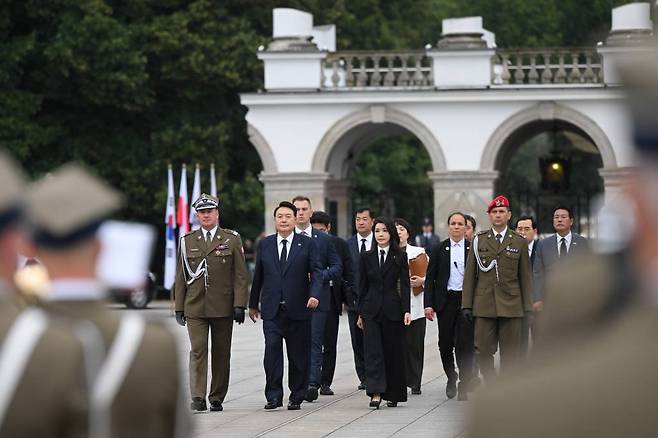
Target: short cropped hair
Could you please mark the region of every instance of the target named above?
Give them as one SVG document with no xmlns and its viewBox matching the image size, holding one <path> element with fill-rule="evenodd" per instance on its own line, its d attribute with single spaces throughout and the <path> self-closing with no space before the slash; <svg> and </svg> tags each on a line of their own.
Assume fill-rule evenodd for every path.
<svg viewBox="0 0 658 438">
<path fill-rule="evenodd" d="M 315 224 L 317 223 L 322 224 L 328 227 L 331 225 L 331 219 L 330 215 L 323 211 L 316 211 L 311 215 L 310 222 L 311 224 Z"/>
<path fill-rule="evenodd" d="M 275 218 L 277 213 L 280 208 L 287 208 L 293 211 L 295 217 L 297 213 L 297 209 L 293 203 L 287 201 L 283 201 L 279 203 L 279 205 L 275 208 L 274 212 L 274 216 Z"/>
<path fill-rule="evenodd" d="M 553 215 L 555 215 L 555 212 L 558 210 L 563 210 L 567 211 L 570 219 L 574 219 L 574 217 L 571 209 L 568 207 L 564 205 L 557 205 L 553 210 Z"/>
<path fill-rule="evenodd" d="M 531 221 L 532 227 L 533 229 L 537 229 L 537 225 L 534 217 L 532 216 L 522 216 L 518 218 L 515 224 L 515 228 L 517 228 L 520 221 L 529 220 Z"/>
<path fill-rule="evenodd" d="M 357 208 L 355 211 L 355 215 L 361 213 L 365 212 L 367 211 L 371 219 L 374 219 L 374 212 L 371 207 L 365 206 L 363 207 Z"/>
<path fill-rule="evenodd" d="M 294 203 L 300 201 L 305 201 L 309 203 L 310 206 L 311 204 L 311 200 L 307 197 L 306 196 L 298 195 L 293 198 L 291 202 Z"/>
<path fill-rule="evenodd" d="M 474 230 L 476 230 L 477 224 L 477 223 L 474 217 L 470 215 L 464 215 L 465 220 L 466 222 L 470 222 L 473 229 Z"/>
</svg>

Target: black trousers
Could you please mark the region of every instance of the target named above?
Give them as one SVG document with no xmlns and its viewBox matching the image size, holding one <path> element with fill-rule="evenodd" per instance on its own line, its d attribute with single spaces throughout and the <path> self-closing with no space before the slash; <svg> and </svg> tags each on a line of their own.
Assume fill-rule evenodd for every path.
<svg viewBox="0 0 658 438">
<path fill-rule="evenodd" d="M 365 382 L 366 377 L 364 355 L 364 339 L 363 330 L 356 325 L 358 318 L 358 311 L 348 311 L 348 318 L 350 333 L 356 372 L 360 382 Z"/>
<path fill-rule="evenodd" d="M 424 345 L 426 330 L 426 318 L 424 317 L 412 321 L 410 325 L 405 327 L 407 351 L 406 369 L 407 381 L 407 386 L 413 389 L 420 389 L 422 377 L 424 358 Z"/>
<path fill-rule="evenodd" d="M 473 373 L 474 339 L 474 328 L 473 324 L 464 319 L 461 313 L 461 293 L 452 292 L 448 292 L 448 297 L 445 306 L 437 316 L 439 331 L 439 343 L 440 354 L 444 370 L 449 380 L 456 381 L 458 377 L 461 382 L 468 382 L 472 379 Z M 455 355 L 457 362 L 457 366 L 459 370 L 459 377 L 455 369 Z"/>
<path fill-rule="evenodd" d="M 266 377 L 265 397 L 269 401 L 283 401 L 283 340 L 285 339 L 289 366 L 288 373 L 288 384 L 291 392 L 289 398 L 291 402 L 301 403 L 305 397 L 308 384 L 308 373 L 310 366 L 310 350 L 311 320 L 295 320 L 288 318 L 285 310 L 281 309 L 273 320 L 263 320 L 263 328 L 265 340 L 264 366 Z"/>
<path fill-rule="evenodd" d="M 337 343 L 339 327 L 339 315 L 332 305 L 332 310 L 328 311 L 325 327 L 323 346 L 321 385 L 324 386 L 331 386 L 334 376 L 336 364 Z"/>
<path fill-rule="evenodd" d="M 405 327 L 402 321 L 391 321 L 383 317 L 375 319 L 364 320 L 364 345 L 366 376 L 366 390 L 368 395 L 380 394 L 384 400 L 396 402 L 407 402 L 406 368 L 405 363 L 406 350 Z"/>
</svg>

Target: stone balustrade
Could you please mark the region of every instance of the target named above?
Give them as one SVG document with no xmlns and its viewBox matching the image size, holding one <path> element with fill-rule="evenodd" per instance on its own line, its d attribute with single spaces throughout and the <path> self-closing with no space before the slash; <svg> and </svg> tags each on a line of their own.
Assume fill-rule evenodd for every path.
<svg viewBox="0 0 658 438">
<path fill-rule="evenodd" d="M 425 51 L 347 51 L 330 53 L 323 62 L 321 82 L 323 89 L 351 90 L 370 89 L 388 89 L 395 88 L 414 89 L 431 88 L 433 84 L 432 67 L 432 60 L 426 56 Z"/>
<path fill-rule="evenodd" d="M 603 84 L 603 75 L 600 57 L 595 48 L 547 48 L 543 49 L 498 49 L 492 60 L 492 84 L 496 85 L 571 84 Z"/>
</svg>

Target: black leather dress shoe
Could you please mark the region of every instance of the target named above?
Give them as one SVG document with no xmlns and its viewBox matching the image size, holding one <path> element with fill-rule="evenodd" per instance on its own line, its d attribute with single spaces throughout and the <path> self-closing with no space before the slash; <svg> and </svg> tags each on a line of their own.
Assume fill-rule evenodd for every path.
<svg viewBox="0 0 658 438">
<path fill-rule="evenodd" d="M 318 397 L 318 390 L 317 386 L 313 385 L 310 385 L 306 393 L 305 399 L 307 402 L 311 402 L 315 401 Z"/>
<path fill-rule="evenodd" d="M 360 384 L 358 386 L 358 390 L 365 390 L 366 388 L 366 386 L 364 382 L 360 382 Z"/>
<path fill-rule="evenodd" d="M 290 410 L 300 410 L 301 406 L 301 403 L 292 401 L 291 400 L 288 404 L 287 409 Z"/>
<path fill-rule="evenodd" d="M 381 402 L 381 398 L 377 399 L 371 398 L 371 400 L 369 404 L 369 406 L 374 408 L 379 409 Z"/>
<path fill-rule="evenodd" d="M 420 395 L 422 393 L 420 388 L 412 388 L 411 393 L 413 395 Z"/>
<path fill-rule="evenodd" d="M 278 408 L 283 406 L 282 402 L 277 400 L 272 400 L 274 401 L 268 401 L 266 405 L 264 407 L 265 410 L 270 410 Z"/>
<path fill-rule="evenodd" d="M 191 409 L 195 411 L 206 411 L 207 409 L 206 401 L 203 399 L 199 397 L 194 397 L 192 400 L 191 405 Z"/>
<path fill-rule="evenodd" d="M 446 396 L 450 399 L 454 398 L 457 394 L 457 390 L 456 383 L 454 380 L 448 380 L 446 388 Z"/>
<path fill-rule="evenodd" d="M 333 396 L 334 394 L 333 390 L 328 386 L 327 385 L 323 385 L 320 389 L 320 392 L 318 392 L 322 395 L 329 396 Z"/>
<path fill-rule="evenodd" d="M 217 401 L 210 401 L 210 410 L 213 411 L 219 411 L 217 412 L 223 411 L 223 407 L 221 402 Z"/>
<path fill-rule="evenodd" d="M 386 403 L 388 407 L 397 407 L 398 403 L 398 402 L 389 401 Z"/>
</svg>

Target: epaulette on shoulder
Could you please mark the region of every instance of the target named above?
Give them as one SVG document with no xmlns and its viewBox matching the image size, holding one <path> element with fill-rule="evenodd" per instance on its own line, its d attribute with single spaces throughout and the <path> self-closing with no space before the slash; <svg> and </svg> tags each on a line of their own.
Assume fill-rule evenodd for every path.
<svg viewBox="0 0 658 438">
<path fill-rule="evenodd" d="M 515 230 L 510 230 L 512 234 L 523 239 L 525 239 L 525 237 Z"/>
<path fill-rule="evenodd" d="M 240 237 L 240 235 L 237 231 L 229 229 L 223 229 L 227 232 L 234 235 L 235 236 Z"/>
<path fill-rule="evenodd" d="M 487 234 L 490 231 L 488 230 L 482 230 L 478 232 L 477 233 L 478 236 Z"/>
<path fill-rule="evenodd" d="M 190 231 L 183 235 L 185 236 L 182 237 L 186 237 L 190 236 L 196 232 L 198 230 L 192 230 Z"/>
</svg>

